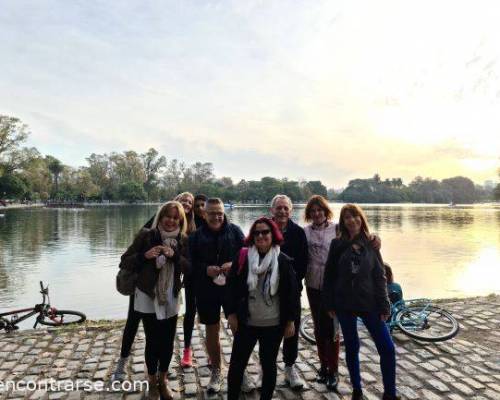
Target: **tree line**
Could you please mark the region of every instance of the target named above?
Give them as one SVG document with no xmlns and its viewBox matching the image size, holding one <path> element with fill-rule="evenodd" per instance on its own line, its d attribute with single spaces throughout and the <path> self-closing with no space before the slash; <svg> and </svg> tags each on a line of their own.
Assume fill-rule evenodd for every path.
<svg viewBox="0 0 500 400">
<path fill-rule="evenodd" d="M 430 178 L 417 177 L 408 185 L 404 185 L 401 178 L 385 179 L 383 181 L 377 173 L 372 178 L 366 179 L 356 179 L 349 181 L 348 185 L 342 192 L 338 194 L 337 199 L 345 202 L 368 203 L 399 203 L 403 202 L 420 203 L 443 203 L 468 204 L 483 201 L 490 201 L 496 199 L 500 199 L 500 184 L 494 189 L 474 184 L 474 182 L 468 178 L 460 176 L 444 179 L 440 181 Z"/>
<path fill-rule="evenodd" d="M 319 194 L 334 200 L 357 202 L 416 202 L 439 203 L 453 202 L 468 203 L 487 199 L 493 195 L 466 178 L 461 177 L 451 178 L 440 182 L 429 178 L 417 178 L 406 187 L 400 178 L 381 180 L 377 174 L 371 179 L 354 179 L 340 194 L 328 189 L 320 180 L 306 181 L 296 181 L 283 178 L 264 177 L 259 180 L 241 180 L 235 184 L 230 177 L 215 177 L 213 163 L 199 162 L 189 165 L 176 159 L 168 160 L 153 147 L 143 154 L 132 151 L 92 154 L 86 158 L 87 165 L 75 168 L 64 164 L 54 156 L 41 154 L 37 149 L 22 146 L 29 134 L 28 127 L 15 117 L 0 115 L 0 199 L 40 201 L 96 201 L 155 202 L 169 199 L 180 192 L 187 191 L 220 197 L 226 201 L 250 203 L 268 203 L 276 193 L 286 194 L 295 202 L 305 201 L 313 194 Z M 494 195 L 500 198 L 500 189 L 497 185 Z"/>
</svg>

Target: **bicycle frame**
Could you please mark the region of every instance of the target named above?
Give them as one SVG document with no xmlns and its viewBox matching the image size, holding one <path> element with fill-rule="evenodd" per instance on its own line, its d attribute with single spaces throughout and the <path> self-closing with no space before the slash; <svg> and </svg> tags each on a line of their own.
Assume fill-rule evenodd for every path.
<svg viewBox="0 0 500 400">
<path fill-rule="evenodd" d="M 40 315 L 38 316 L 33 327 L 35 329 L 39 321 L 39 319 L 43 312 L 50 309 L 50 300 L 48 292 L 48 285 L 45 289 L 42 282 L 40 282 L 41 291 L 42 297 L 42 303 L 29 308 L 21 309 L 0 313 L 0 320 L 5 325 L 2 327 L 8 331 L 17 329 L 17 324 L 37 314 Z M 21 313 L 28 313 L 19 317 L 17 316 Z M 10 319 L 5 317 L 12 316 Z"/>
<path fill-rule="evenodd" d="M 418 327 L 424 322 L 427 317 L 426 311 L 428 307 L 432 306 L 432 303 L 429 299 L 421 298 L 420 299 L 402 300 L 399 301 L 394 304 L 391 304 L 391 316 L 387 323 L 388 326 L 391 331 L 397 326 L 397 322 L 395 318 L 398 312 L 407 308 L 409 304 L 418 303 L 424 305 L 423 309 L 413 318 L 405 320 L 405 324 L 412 326 Z"/>
</svg>

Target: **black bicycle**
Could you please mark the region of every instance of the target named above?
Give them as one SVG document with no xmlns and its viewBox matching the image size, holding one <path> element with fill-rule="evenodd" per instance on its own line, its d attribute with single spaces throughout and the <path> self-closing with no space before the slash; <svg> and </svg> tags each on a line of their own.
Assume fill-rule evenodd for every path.
<svg viewBox="0 0 500 400">
<path fill-rule="evenodd" d="M 55 327 L 81 323 L 86 320 L 86 315 L 78 311 L 68 310 L 60 310 L 55 308 L 50 305 L 50 300 L 48 286 L 44 287 L 42 282 L 40 280 L 40 285 L 42 297 L 42 303 L 38 304 L 31 308 L 27 308 L 0 313 L 0 331 L 5 330 L 8 332 L 19 329 L 18 324 L 23 321 L 37 314 L 35 325 L 32 327 L 35 328 L 39 324 Z"/>
</svg>

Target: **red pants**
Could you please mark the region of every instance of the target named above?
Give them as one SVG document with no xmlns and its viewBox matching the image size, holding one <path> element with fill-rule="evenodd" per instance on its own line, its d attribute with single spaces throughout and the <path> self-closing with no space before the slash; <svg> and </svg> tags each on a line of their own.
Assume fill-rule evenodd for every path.
<svg viewBox="0 0 500 400">
<path fill-rule="evenodd" d="M 327 369 L 329 373 L 338 373 L 339 355 L 340 343 L 338 335 L 338 322 L 331 318 L 322 304 L 321 291 L 316 289 L 306 288 L 309 303 L 314 325 L 314 331 L 320 363 L 322 369 Z M 337 327 L 337 332 L 334 332 L 334 323 Z"/>
</svg>

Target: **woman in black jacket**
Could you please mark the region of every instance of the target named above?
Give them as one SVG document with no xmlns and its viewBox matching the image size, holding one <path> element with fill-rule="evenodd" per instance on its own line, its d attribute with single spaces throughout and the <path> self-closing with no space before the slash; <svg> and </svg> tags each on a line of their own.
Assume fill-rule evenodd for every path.
<svg viewBox="0 0 500 400">
<path fill-rule="evenodd" d="M 257 341 L 259 342 L 259 354 L 263 373 L 261 399 L 271 399 L 275 388 L 277 371 L 276 362 L 280 344 L 283 337 L 292 337 L 295 331 L 294 321 L 300 313 L 300 300 L 297 282 L 289 257 L 279 251 L 283 238 L 276 224 L 270 218 L 262 217 L 254 222 L 246 239 L 247 248 L 243 248 L 233 263 L 228 277 L 225 310 L 234 337 L 228 377 L 228 400 L 238 400 L 244 372 L 250 356 Z"/>
<path fill-rule="evenodd" d="M 366 218 L 360 207 L 353 204 L 346 204 L 341 210 L 339 222 L 340 237 L 333 240 L 331 244 L 325 270 L 323 293 L 325 306 L 331 317 L 337 316 L 342 329 L 346 351 L 346 360 L 353 389 L 352 400 L 364 399 L 362 392 L 359 363 L 359 341 L 357 329 L 357 317 L 361 318 L 373 339 L 379 352 L 384 388 L 383 400 L 396 400 L 395 373 L 395 351 L 393 342 L 385 322 L 390 317 L 390 305 L 387 291 L 386 278 L 380 253 L 371 246 L 369 241 L 370 235 Z"/>
<path fill-rule="evenodd" d="M 143 324 L 146 338 L 145 359 L 148 372 L 149 388 L 149 400 L 158 400 L 161 394 L 164 399 L 172 399 L 173 395 L 167 384 L 167 374 L 172 355 L 179 308 L 178 295 L 181 288 L 181 274 L 188 268 L 186 227 L 187 223 L 182 205 L 176 201 L 169 201 L 161 207 L 154 218 L 151 229 L 141 231 L 121 258 L 120 268 L 124 268 L 138 272 L 134 297 L 134 309 L 141 317 Z M 159 378 L 157 374 L 159 368 Z"/>
</svg>

